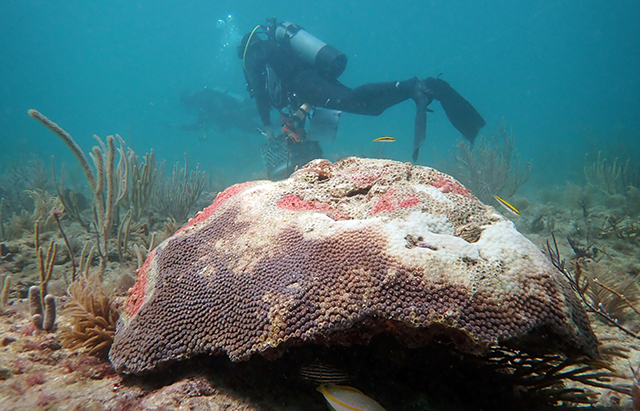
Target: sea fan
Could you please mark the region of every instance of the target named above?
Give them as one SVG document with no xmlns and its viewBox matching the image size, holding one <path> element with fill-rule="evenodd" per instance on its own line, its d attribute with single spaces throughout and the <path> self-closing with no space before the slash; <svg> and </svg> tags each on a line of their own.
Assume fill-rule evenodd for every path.
<svg viewBox="0 0 640 411">
<path fill-rule="evenodd" d="M 70 318 L 71 326 L 61 329 L 61 342 L 64 347 L 70 349 L 85 349 L 91 355 L 106 358 L 112 343 L 119 314 L 115 309 L 110 298 L 105 292 L 99 279 L 94 276 L 89 279 L 83 277 L 72 283 L 69 287 L 68 292 L 72 299 L 65 305 L 64 314 Z"/>
</svg>

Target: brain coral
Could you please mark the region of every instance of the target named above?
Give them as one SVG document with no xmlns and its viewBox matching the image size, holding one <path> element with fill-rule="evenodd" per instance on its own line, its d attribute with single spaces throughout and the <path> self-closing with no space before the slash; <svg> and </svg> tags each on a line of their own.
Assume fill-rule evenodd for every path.
<svg viewBox="0 0 640 411">
<path fill-rule="evenodd" d="M 510 343 L 537 344 L 541 341 L 550 349 L 596 356 L 597 344 L 586 314 L 564 278 L 542 253 L 491 207 L 481 203 L 453 178 L 430 168 L 383 160 L 348 158 L 333 164 L 325 160 L 314 160 L 284 182 L 259 181 L 238 184 L 219 194 L 214 202 L 152 252 L 139 272 L 117 329 L 109 358 L 119 371 L 141 373 L 157 369 L 171 362 L 204 353 L 228 355 L 232 361 L 244 360 L 256 353 L 276 359 L 287 347 L 303 344 L 342 344 L 365 343 L 378 333 L 389 332 L 408 347 L 422 345 L 435 337 L 449 339 L 465 352 L 480 353 L 492 345 Z"/>
</svg>

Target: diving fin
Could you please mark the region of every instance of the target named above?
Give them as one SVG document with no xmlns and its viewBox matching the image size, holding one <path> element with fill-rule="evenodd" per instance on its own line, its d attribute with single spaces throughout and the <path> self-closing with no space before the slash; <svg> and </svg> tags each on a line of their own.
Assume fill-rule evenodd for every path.
<svg viewBox="0 0 640 411">
<path fill-rule="evenodd" d="M 473 143 L 479 131 L 487 123 L 474 107 L 445 81 L 438 78 L 429 77 L 425 81 L 426 85 L 435 95 L 435 99 L 439 101 L 452 125 L 471 143 Z"/>
</svg>

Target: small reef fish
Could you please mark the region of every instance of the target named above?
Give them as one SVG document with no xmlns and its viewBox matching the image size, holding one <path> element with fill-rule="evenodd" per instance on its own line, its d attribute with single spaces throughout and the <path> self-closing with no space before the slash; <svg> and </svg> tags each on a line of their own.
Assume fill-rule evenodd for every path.
<svg viewBox="0 0 640 411">
<path fill-rule="evenodd" d="M 315 383 L 324 384 L 336 384 L 343 383 L 350 380 L 351 376 L 339 369 L 330 365 L 325 364 L 319 361 L 316 361 L 308 365 L 301 367 L 299 374 L 301 378 Z"/>
<path fill-rule="evenodd" d="M 374 139 L 373 142 L 394 142 L 397 140 L 393 137 L 387 136 L 382 136 L 384 137 L 379 137 Z"/>
<path fill-rule="evenodd" d="M 494 197 L 503 208 L 512 214 L 518 216 L 520 215 L 520 212 L 512 205 L 503 199 L 496 195 L 494 195 Z"/>
<path fill-rule="evenodd" d="M 331 410 L 336 411 L 386 411 L 380 404 L 360 391 L 354 388 L 346 386 L 342 386 L 331 384 L 326 385 L 322 384 L 316 390 L 323 394 Z"/>
</svg>

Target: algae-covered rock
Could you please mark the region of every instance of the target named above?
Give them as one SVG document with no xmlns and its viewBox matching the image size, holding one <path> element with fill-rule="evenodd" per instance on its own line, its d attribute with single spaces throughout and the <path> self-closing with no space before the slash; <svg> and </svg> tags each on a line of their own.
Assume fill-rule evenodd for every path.
<svg viewBox="0 0 640 411">
<path fill-rule="evenodd" d="M 286 348 L 303 344 L 363 344 L 379 333 L 393 333 L 404 346 L 421 346 L 434 338 L 450 340 L 464 352 L 479 353 L 496 344 L 544 346 L 548 350 L 596 355 L 597 344 L 586 314 L 564 277 L 531 242 L 518 233 L 511 222 L 477 199 L 455 179 L 434 169 L 386 160 L 348 158 L 333 164 L 325 160 L 314 161 L 281 182 L 259 181 L 238 184 L 219 194 L 214 202 L 152 252 L 139 272 L 116 333 L 109 357 L 119 371 L 141 373 L 158 369 L 169 363 L 203 353 L 228 355 L 232 361 L 244 360 L 257 353 L 276 359 Z"/>
</svg>

